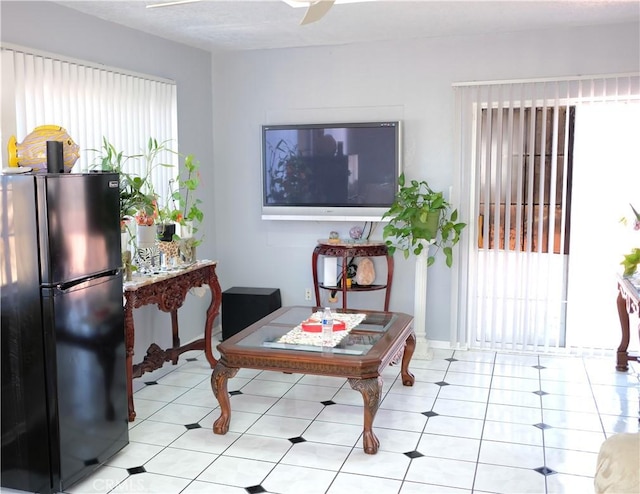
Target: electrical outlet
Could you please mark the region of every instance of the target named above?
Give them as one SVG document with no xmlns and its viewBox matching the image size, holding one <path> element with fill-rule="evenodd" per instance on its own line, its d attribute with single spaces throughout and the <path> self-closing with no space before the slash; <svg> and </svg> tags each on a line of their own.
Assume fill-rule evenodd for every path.
<svg viewBox="0 0 640 494">
<path fill-rule="evenodd" d="M 305 291 L 305 300 L 307 301 L 311 301 L 312 297 L 312 292 L 311 288 L 306 288 Z"/>
</svg>

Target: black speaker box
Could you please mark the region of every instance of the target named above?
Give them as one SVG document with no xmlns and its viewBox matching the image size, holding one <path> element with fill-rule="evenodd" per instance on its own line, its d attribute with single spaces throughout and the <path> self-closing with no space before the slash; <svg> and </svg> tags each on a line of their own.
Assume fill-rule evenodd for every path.
<svg viewBox="0 0 640 494">
<path fill-rule="evenodd" d="M 232 287 L 222 293 L 222 338 L 225 340 L 241 331 L 255 322 L 281 307 L 281 299 L 280 290 L 276 288 Z"/>
</svg>

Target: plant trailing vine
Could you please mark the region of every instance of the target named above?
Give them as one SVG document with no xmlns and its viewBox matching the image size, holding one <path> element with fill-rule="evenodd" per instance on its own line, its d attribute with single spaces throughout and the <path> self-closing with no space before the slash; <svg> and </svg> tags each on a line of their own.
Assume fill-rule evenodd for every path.
<svg viewBox="0 0 640 494">
<path fill-rule="evenodd" d="M 467 224 L 458 221 L 458 213 L 445 198 L 442 192 L 434 191 L 426 181 L 411 180 L 410 184 L 406 184 L 405 175 L 401 174 L 398 181 L 400 187 L 394 202 L 382 217 L 383 221 L 388 218 L 389 222 L 383 229 L 383 235 L 391 255 L 397 250 L 402 251 L 406 260 L 411 254 L 420 255 L 425 246 L 423 241 L 432 242 L 435 247 L 433 254 L 428 257 L 427 265 L 431 266 L 435 261 L 435 256 L 441 249 L 445 257 L 445 262 L 448 267 L 452 267 L 453 259 L 452 247 L 459 242 L 461 233 Z"/>
</svg>

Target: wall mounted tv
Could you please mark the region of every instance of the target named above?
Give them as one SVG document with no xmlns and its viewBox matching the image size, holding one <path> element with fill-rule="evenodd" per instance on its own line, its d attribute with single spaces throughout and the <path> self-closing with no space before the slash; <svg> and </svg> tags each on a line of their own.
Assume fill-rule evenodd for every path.
<svg viewBox="0 0 640 494">
<path fill-rule="evenodd" d="M 396 121 L 381 122 L 284 125 L 266 125 L 262 127 L 262 177 L 263 185 L 262 219 L 285 220 L 379 221 L 382 215 L 392 204 L 398 188 L 397 180 L 400 173 L 400 122 Z"/>
</svg>

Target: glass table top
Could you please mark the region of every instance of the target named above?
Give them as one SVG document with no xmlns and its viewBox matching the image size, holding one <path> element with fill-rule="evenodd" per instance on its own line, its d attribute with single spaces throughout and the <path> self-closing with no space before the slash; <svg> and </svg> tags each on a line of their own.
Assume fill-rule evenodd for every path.
<svg viewBox="0 0 640 494">
<path fill-rule="evenodd" d="M 280 339 L 311 316 L 314 312 L 313 308 L 301 307 L 294 307 L 267 323 L 251 332 L 234 344 L 239 347 L 262 348 L 271 348 L 281 350 L 290 350 L 314 352 L 323 352 L 323 347 L 311 344 L 283 343 Z M 348 311 L 346 312 L 366 314 L 365 319 L 357 325 L 335 346 L 330 351 L 335 354 L 352 355 L 364 355 L 380 340 L 391 327 L 397 318 L 396 314 L 382 312 Z M 343 311 L 333 311 L 339 314 Z"/>
</svg>

